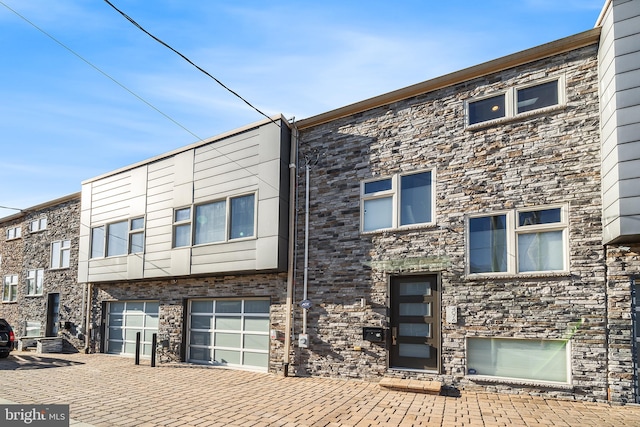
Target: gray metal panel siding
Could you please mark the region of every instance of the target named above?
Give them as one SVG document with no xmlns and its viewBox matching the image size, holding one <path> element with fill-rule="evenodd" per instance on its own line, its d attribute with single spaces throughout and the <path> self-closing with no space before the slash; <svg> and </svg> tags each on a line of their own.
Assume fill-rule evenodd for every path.
<svg viewBox="0 0 640 427">
<path fill-rule="evenodd" d="M 640 216 L 640 11 L 640 2 L 615 0 L 604 18 L 599 58 L 600 68 L 602 159 L 604 243 L 620 241 L 640 241 L 640 221 L 630 220 Z"/>
</svg>

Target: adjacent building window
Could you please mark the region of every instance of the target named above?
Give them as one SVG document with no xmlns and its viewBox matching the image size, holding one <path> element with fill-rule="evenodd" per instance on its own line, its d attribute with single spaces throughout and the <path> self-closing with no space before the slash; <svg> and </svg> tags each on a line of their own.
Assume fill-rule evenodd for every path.
<svg viewBox="0 0 640 427">
<path fill-rule="evenodd" d="M 18 275 L 5 275 L 3 281 L 2 302 L 15 302 L 17 299 Z"/>
<path fill-rule="evenodd" d="M 6 229 L 6 238 L 7 240 L 16 239 L 21 237 L 21 227 L 17 226 L 19 227 L 14 227 Z"/>
<path fill-rule="evenodd" d="M 195 206 L 193 244 L 197 245 L 201 244 L 222 242 L 255 236 L 255 193 L 236 197 L 231 197 L 213 202 Z M 174 247 L 189 246 L 191 242 L 191 225 L 190 208 L 175 210 L 174 227 Z"/>
<path fill-rule="evenodd" d="M 531 85 L 511 88 L 505 92 L 480 99 L 468 101 L 466 104 L 467 114 L 467 125 L 473 125 L 501 118 L 516 117 L 518 115 L 556 105 L 562 104 L 564 100 L 562 96 L 564 86 L 562 78 Z"/>
<path fill-rule="evenodd" d="M 174 247 L 183 247 L 191 245 L 191 208 L 186 208 L 176 209 L 174 212 L 174 226 L 173 237 Z"/>
<path fill-rule="evenodd" d="M 566 207 L 547 207 L 536 209 L 524 209 L 490 215 L 470 217 L 468 221 L 468 257 L 469 273 L 521 273 L 563 271 L 567 270 L 568 223 Z"/>
<path fill-rule="evenodd" d="M 34 270 L 29 270 L 27 274 L 27 295 L 43 295 L 43 291 L 44 269 L 36 269 Z"/>
<path fill-rule="evenodd" d="M 518 339 L 485 338 L 467 338 L 467 372 L 470 374 L 523 380 L 568 383 L 570 370 L 568 366 L 569 354 L 568 341 L 564 340 Z"/>
<path fill-rule="evenodd" d="M 53 242 L 51 246 L 51 269 L 69 268 L 70 264 L 70 240 L 62 240 Z"/>
<path fill-rule="evenodd" d="M 433 222 L 433 174 L 431 170 L 412 174 L 400 175 L 372 181 L 363 182 L 361 186 L 361 215 L 362 231 L 370 231 L 422 224 L 428 224 Z"/>
<path fill-rule="evenodd" d="M 30 221 L 30 229 L 31 233 L 45 230 L 47 227 L 47 217 L 43 217 L 38 219 Z"/>
</svg>

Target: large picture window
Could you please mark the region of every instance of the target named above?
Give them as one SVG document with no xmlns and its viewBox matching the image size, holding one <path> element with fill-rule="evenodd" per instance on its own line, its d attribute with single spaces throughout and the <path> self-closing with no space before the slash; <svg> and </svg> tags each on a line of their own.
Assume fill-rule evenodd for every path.
<svg viewBox="0 0 640 427">
<path fill-rule="evenodd" d="M 517 210 L 491 215 L 473 216 L 468 219 L 468 270 L 470 274 L 495 273 L 522 273 L 568 271 L 568 229 L 567 210 L 565 206 Z"/>
<path fill-rule="evenodd" d="M 119 256 L 129 254 L 140 253 L 144 251 L 144 230 L 145 224 L 144 217 L 140 217 L 91 228 L 91 248 L 90 250 L 91 258 L 98 258 L 106 256 Z"/>
<path fill-rule="evenodd" d="M 363 182 L 361 186 L 361 213 L 362 232 L 371 231 L 423 224 L 433 223 L 433 171 L 426 171 L 417 173 L 395 176 L 377 180 Z"/>
<path fill-rule="evenodd" d="M 514 339 L 487 338 L 467 338 L 467 371 L 472 374 L 510 379 L 528 380 L 563 383 L 569 383 L 569 372 L 568 361 L 569 353 L 567 340 Z"/>
</svg>

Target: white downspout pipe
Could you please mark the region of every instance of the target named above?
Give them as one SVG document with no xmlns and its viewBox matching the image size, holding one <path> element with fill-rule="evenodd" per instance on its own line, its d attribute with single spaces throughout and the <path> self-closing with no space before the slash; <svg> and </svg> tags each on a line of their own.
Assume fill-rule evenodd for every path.
<svg viewBox="0 0 640 427">
<path fill-rule="evenodd" d="M 305 229 L 304 252 L 304 261 L 303 300 L 308 300 L 308 265 L 309 243 L 309 199 L 310 201 L 309 192 L 310 194 L 309 187 L 310 167 L 307 161 L 305 169 Z M 302 333 L 307 334 L 307 309 L 303 307 L 303 326 Z"/>
</svg>

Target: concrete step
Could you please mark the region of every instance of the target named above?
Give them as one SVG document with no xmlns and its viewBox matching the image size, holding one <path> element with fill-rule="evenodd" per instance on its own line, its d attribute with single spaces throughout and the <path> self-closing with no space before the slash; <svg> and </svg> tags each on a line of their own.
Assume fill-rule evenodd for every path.
<svg viewBox="0 0 640 427">
<path fill-rule="evenodd" d="M 429 381 L 406 379 L 388 378 L 384 378 L 379 382 L 379 386 L 385 388 L 393 390 L 420 393 L 439 395 L 442 387 L 442 383 L 438 381 Z"/>
</svg>

